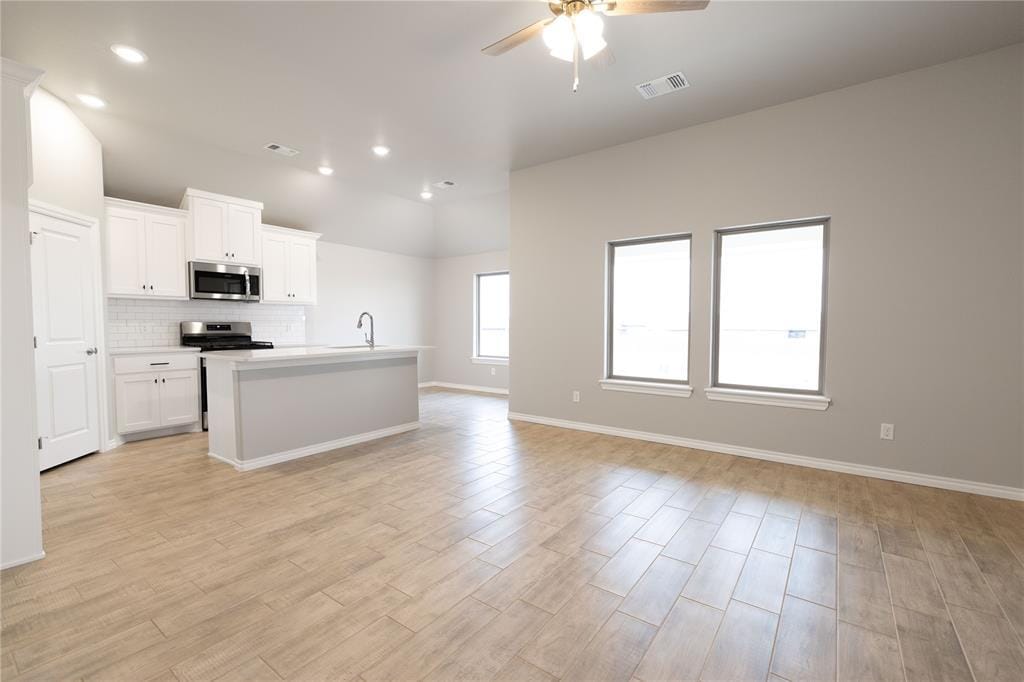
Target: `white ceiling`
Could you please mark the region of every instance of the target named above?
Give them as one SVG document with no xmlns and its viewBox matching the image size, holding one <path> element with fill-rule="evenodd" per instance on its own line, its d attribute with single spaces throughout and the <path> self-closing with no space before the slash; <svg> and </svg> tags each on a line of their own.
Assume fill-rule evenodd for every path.
<svg viewBox="0 0 1024 682">
<path fill-rule="evenodd" d="M 509 171 L 1024 41 L 1024 2 L 729 2 L 715 0 L 702 12 L 606 18 L 606 37 L 617 59 L 602 70 L 584 64 L 581 91 L 569 93 L 569 66 L 548 56 L 538 39 L 497 58 L 480 55 L 480 48 L 546 15 L 544 2 L 108 2 L 88 3 L 2 2 L 2 55 L 47 70 L 44 86 L 70 103 L 102 142 L 108 194 L 174 204 L 187 184 L 259 199 L 266 203 L 268 220 L 326 231 L 338 241 L 417 254 L 437 253 L 433 212 L 417 195 L 428 182 L 452 178 L 459 188 L 435 194 L 437 205 L 506 192 Z M 638 96 L 632 85 L 680 69 L 693 84 L 689 89 L 647 102 Z M 121 63 L 107 49 L 116 41 L 144 49 L 151 61 L 138 68 Z M 110 102 L 103 112 L 88 111 L 73 99 L 78 92 L 93 92 Z M 261 149 L 269 141 L 301 149 L 301 156 L 285 160 Z M 482 247 L 470 234 L 462 247 L 457 237 L 446 241 L 441 254 Z M 394 149 L 388 160 L 374 159 L 368 147 L 382 141 Z M 315 175 L 321 161 L 337 169 L 332 179 Z"/>
</svg>

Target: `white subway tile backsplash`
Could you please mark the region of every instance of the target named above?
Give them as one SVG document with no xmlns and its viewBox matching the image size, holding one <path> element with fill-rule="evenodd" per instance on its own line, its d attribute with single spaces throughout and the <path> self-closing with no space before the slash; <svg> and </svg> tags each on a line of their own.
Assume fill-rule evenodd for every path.
<svg viewBox="0 0 1024 682">
<path fill-rule="evenodd" d="M 306 340 L 305 308 L 301 306 L 195 300 L 183 301 L 107 298 L 107 333 L 106 342 L 109 348 L 175 346 L 180 344 L 180 321 L 248 321 L 252 323 L 254 340 L 272 341 L 276 345 L 304 344 Z"/>
</svg>

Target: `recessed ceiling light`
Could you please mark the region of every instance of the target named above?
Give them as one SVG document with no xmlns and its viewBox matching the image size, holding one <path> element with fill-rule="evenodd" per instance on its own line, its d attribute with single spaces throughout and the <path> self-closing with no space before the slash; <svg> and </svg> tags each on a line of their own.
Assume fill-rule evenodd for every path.
<svg viewBox="0 0 1024 682">
<path fill-rule="evenodd" d="M 384 145 L 376 145 L 372 147 L 372 152 L 378 157 L 383 158 L 388 156 L 390 152 L 390 148 Z"/>
<path fill-rule="evenodd" d="M 89 94 L 78 94 L 77 97 L 81 103 L 92 108 L 102 108 L 106 106 L 106 102 L 97 96 Z"/>
<path fill-rule="evenodd" d="M 331 176 L 334 172 L 333 168 L 326 166 L 319 166 L 318 169 L 319 173 L 325 176 Z"/>
<path fill-rule="evenodd" d="M 119 44 L 115 44 L 110 47 L 111 51 L 124 61 L 134 64 L 143 63 L 149 59 L 146 54 L 136 48 L 127 45 Z"/>
<path fill-rule="evenodd" d="M 423 191 L 420 193 L 420 197 L 425 200 L 429 200 L 433 197 L 433 193 L 429 191 Z"/>
</svg>

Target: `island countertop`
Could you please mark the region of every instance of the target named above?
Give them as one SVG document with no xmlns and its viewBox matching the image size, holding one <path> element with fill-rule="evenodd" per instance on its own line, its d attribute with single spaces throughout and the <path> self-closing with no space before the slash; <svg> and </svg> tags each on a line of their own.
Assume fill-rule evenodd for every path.
<svg viewBox="0 0 1024 682">
<path fill-rule="evenodd" d="M 204 352 L 199 356 L 208 362 L 222 362 L 229 363 L 239 370 L 306 364 L 325 364 L 337 362 L 360 362 L 416 355 L 419 351 L 428 350 L 431 346 L 401 345 L 379 345 L 371 349 L 367 346 L 321 346 L 285 347 L 281 348 Z"/>
</svg>

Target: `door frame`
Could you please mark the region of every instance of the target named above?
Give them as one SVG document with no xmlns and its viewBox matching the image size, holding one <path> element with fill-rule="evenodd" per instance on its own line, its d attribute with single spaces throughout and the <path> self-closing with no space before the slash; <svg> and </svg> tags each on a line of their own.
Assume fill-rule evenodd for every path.
<svg viewBox="0 0 1024 682">
<path fill-rule="evenodd" d="M 108 390 L 108 358 L 105 340 L 106 319 L 104 302 L 105 298 L 105 290 L 102 266 L 102 254 L 99 218 L 93 217 L 30 198 L 29 202 L 29 212 L 65 221 L 88 228 L 93 270 L 95 327 L 97 354 L 97 390 L 98 412 L 100 424 L 100 453 L 114 448 L 117 443 L 111 440 L 109 419 Z M 36 424 L 37 437 L 40 435 Z"/>
</svg>

